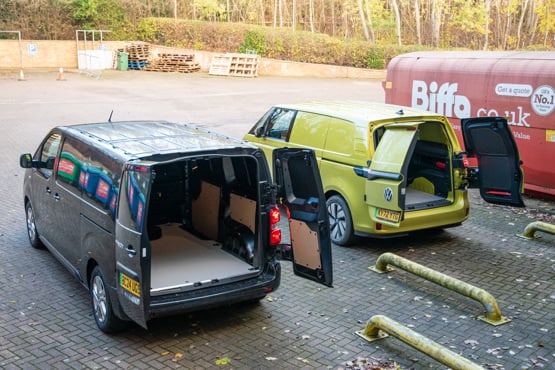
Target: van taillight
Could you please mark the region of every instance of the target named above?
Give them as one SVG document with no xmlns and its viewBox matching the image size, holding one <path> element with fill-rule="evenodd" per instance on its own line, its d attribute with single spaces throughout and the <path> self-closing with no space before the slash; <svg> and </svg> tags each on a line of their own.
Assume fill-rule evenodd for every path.
<svg viewBox="0 0 555 370">
<path fill-rule="evenodd" d="M 271 209 L 269 214 L 270 218 L 270 245 L 277 245 L 281 243 L 281 229 L 280 229 L 278 224 L 280 221 L 280 209 L 277 207 L 273 207 L 275 208 Z"/>
<path fill-rule="evenodd" d="M 270 225 L 273 226 L 280 222 L 280 211 L 278 207 L 274 207 L 270 212 Z"/>
<path fill-rule="evenodd" d="M 277 229 L 272 229 L 270 233 L 270 244 L 272 245 L 276 245 L 280 244 L 281 240 L 281 231 L 278 227 Z"/>
</svg>

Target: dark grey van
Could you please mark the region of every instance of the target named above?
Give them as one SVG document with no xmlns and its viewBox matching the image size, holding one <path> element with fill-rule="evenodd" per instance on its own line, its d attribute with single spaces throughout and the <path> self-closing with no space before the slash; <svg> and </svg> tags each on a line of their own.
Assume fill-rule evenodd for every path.
<svg viewBox="0 0 555 370">
<path fill-rule="evenodd" d="M 275 185 L 263 152 L 251 145 L 189 124 L 154 121 L 133 122 L 110 122 L 57 127 L 48 134 L 34 154 L 22 154 L 19 164 L 26 169 L 24 184 L 24 202 L 29 240 L 34 248 L 45 246 L 90 292 L 94 317 L 99 328 L 106 333 L 123 329 L 126 321 L 133 321 L 145 328 L 151 318 L 245 301 L 258 300 L 278 288 L 280 281 L 279 255 L 292 260 L 295 273 L 328 286 L 332 285 L 331 249 L 325 201 L 313 151 L 302 149 L 277 150 L 274 160 Z M 289 214 L 290 244 L 281 244 L 281 216 Z M 286 208 L 288 212 L 280 212 L 277 201 Z"/>
</svg>

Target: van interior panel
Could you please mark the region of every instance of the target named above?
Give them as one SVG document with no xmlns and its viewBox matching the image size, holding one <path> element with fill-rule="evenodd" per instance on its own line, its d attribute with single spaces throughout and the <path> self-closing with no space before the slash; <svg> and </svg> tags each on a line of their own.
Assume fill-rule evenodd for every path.
<svg viewBox="0 0 555 370">
<path fill-rule="evenodd" d="M 290 220 L 291 238 L 292 244 L 298 246 L 295 250 L 294 259 L 295 263 L 312 269 L 321 269 L 321 263 L 318 251 L 319 246 L 317 233 L 311 230 L 306 223 L 292 219 Z"/>
<path fill-rule="evenodd" d="M 255 201 L 239 195 L 232 193 L 230 195 L 230 215 L 231 219 L 237 222 L 246 225 L 254 234 L 255 228 L 256 216 L 256 203 Z"/>
<path fill-rule="evenodd" d="M 194 229 L 209 239 L 218 240 L 219 210 L 220 212 L 220 187 L 209 183 L 203 180 L 200 184 L 200 193 L 198 197 L 192 201 L 192 211 L 193 217 L 192 221 Z"/>
</svg>

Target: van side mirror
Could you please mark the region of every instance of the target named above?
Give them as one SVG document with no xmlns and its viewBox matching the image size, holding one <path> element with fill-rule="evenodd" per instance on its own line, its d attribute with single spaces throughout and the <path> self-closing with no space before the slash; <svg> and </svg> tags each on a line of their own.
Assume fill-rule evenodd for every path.
<svg viewBox="0 0 555 370">
<path fill-rule="evenodd" d="M 258 127 L 258 129 L 257 127 L 254 133 L 256 138 L 257 137 L 262 137 L 264 133 L 264 128 L 262 127 Z"/>
<path fill-rule="evenodd" d="M 49 157 L 46 162 L 44 167 L 49 170 L 52 170 L 54 167 L 55 157 Z M 42 163 L 38 163 L 41 165 L 42 165 Z"/>
<path fill-rule="evenodd" d="M 36 160 L 33 160 L 32 155 L 29 153 L 25 153 L 20 156 L 20 166 L 23 168 L 44 168 L 50 170 L 54 169 L 55 157 L 50 157 L 44 162 Z"/>
<path fill-rule="evenodd" d="M 31 168 L 33 167 L 33 163 L 32 156 L 30 153 L 25 153 L 20 156 L 20 166 L 23 168 Z"/>
</svg>

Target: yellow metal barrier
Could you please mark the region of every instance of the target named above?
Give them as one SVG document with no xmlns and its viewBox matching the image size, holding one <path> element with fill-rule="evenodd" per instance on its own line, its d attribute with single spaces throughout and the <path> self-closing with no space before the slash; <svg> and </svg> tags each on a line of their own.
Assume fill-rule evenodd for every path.
<svg viewBox="0 0 555 370">
<path fill-rule="evenodd" d="M 511 320 L 502 316 L 500 309 L 496 301 L 492 295 L 484 290 L 457 279 L 441 273 L 429 268 L 391 253 L 383 253 L 377 260 L 375 266 L 371 266 L 370 269 L 376 272 L 381 273 L 387 272 L 393 270 L 386 265 L 391 264 L 411 273 L 463 295 L 478 301 L 484 306 L 487 314 L 478 316 L 482 320 L 492 325 L 500 325 L 508 322 Z"/>
<path fill-rule="evenodd" d="M 517 236 L 519 236 L 528 239 L 532 239 L 536 237 L 535 234 L 536 231 L 540 231 L 552 234 L 555 234 L 555 225 L 554 225 L 539 221 L 538 221 L 530 223 L 526 226 L 524 231 L 523 234 Z"/>
<path fill-rule="evenodd" d="M 406 327 L 383 315 L 375 315 L 368 321 L 365 329 L 356 332 L 356 334 L 369 341 L 373 341 L 388 336 L 381 333 L 380 330 L 384 331 L 416 349 L 422 352 L 443 364 L 448 366 L 452 369 L 457 370 L 483 370 L 483 367 L 469 360 L 446 348 L 424 336 Z"/>
</svg>

